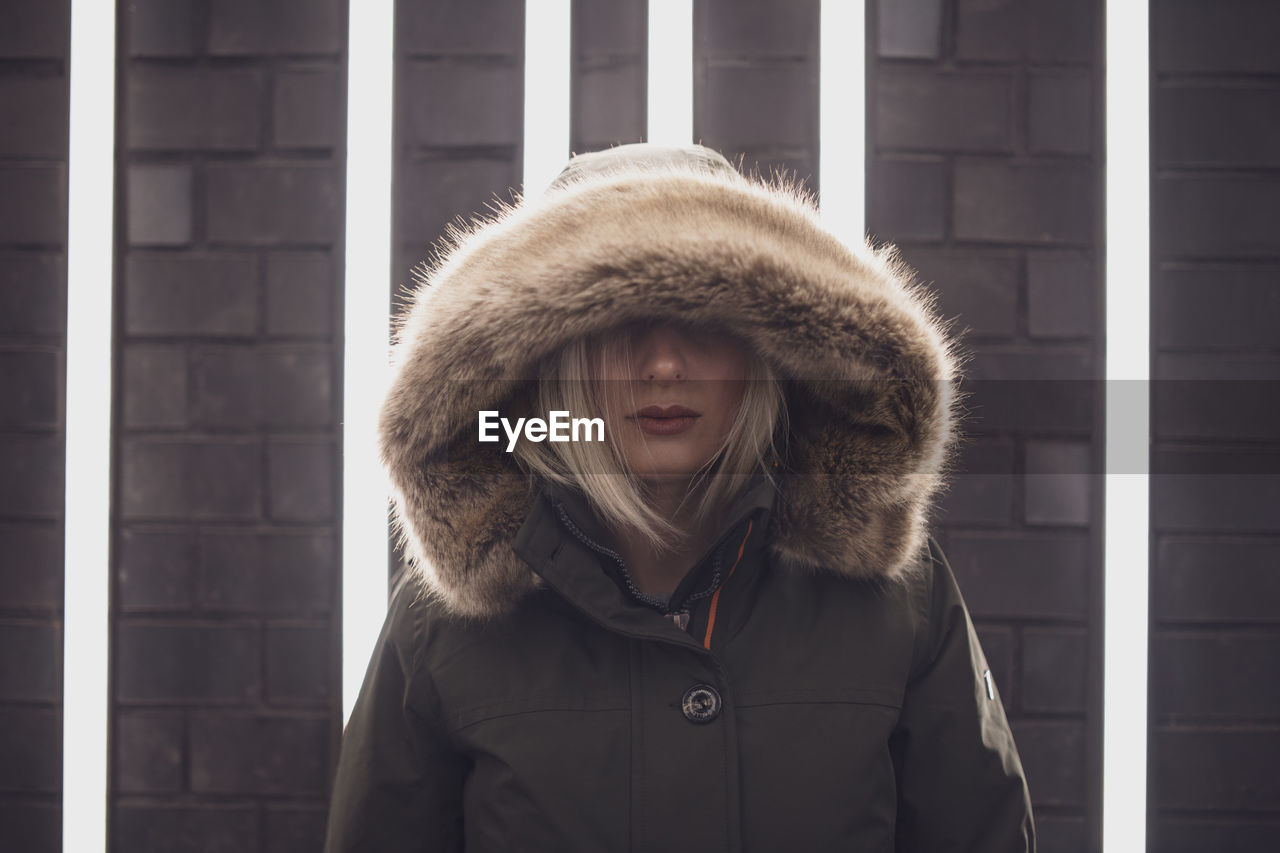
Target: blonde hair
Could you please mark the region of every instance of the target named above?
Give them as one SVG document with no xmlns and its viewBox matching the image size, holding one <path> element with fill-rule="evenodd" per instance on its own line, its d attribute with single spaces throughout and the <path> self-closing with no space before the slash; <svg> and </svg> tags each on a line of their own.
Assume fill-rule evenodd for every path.
<svg viewBox="0 0 1280 853">
<path fill-rule="evenodd" d="M 647 499 L 644 483 L 628 466 L 621 450 L 607 433 L 604 441 L 518 442 L 514 452 L 518 461 L 531 476 L 581 490 L 596 513 L 609 525 L 636 530 L 659 551 L 671 549 L 690 535 L 655 510 Z M 696 527 L 712 522 L 718 512 L 742 492 L 757 474 L 773 479 L 776 461 L 783 456 L 774 439 L 786 435 L 787 412 L 783 392 L 773 367 L 758 354 L 746 347 L 747 353 L 744 394 L 729 431 L 717 452 L 693 476 L 686 499 L 702 490 L 691 520 Z M 537 415 L 544 418 L 553 410 L 602 417 L 608 406 L 602 378 L 611 364 L 630 364 L 633 330 L 626 327 L 569 342 L 540 365 L 537 393 Z"/>
</svg>

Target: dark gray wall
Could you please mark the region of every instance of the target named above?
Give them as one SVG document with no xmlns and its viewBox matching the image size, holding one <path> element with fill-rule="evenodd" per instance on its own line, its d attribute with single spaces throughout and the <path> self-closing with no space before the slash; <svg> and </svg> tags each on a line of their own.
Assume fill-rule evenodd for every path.
<svg viewBox="0 0 1280 853">
<path fill-rule="evenodd" d="M 1256 0 L 1167 0 L 1152 5 L 1152 215 L 1153 419 L 1150 760 L 1151 851 L 1170 853 L 1280 850 L 1280 656 L 1280 321 L 1280 53 L 1280 5 Z"/>
<path fill-rule="evenodd" d="M 61 849 L 62 731 L 61 625 L 63 600 L 66 278 L 69 4 L 66 0 L 24 0 L 6 3 L 0 14 L 0 224 L 0 440 L 0 848 L 41 852 Z"/>
<path fill-rule="evenodd" d="M 131 852 L 191 850 L 296 851 L 320 849 L 341 718 L 339 669 L 340 439 L 346 4 L 340 0 L 137 0 L 121 6 L 120 185 L 124 214 L 116 240 L 119 255 L 115 434 L 111 793 L 112 849 Z"/>
</svg>

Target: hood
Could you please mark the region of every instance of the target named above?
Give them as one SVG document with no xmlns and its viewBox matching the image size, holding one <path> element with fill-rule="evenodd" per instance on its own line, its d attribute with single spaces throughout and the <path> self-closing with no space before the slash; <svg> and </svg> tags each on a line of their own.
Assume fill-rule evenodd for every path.
<svg viewBox="0 0 1280 853">
<path fill-rule="evenodd" d="M 768 538 L 771 559 L 781 570 L 834 572 L 847 577 L 901 579 L 916 560 L 953 432 L 955 361 L 928 296 L 890 246 L 846 245 L 822 227 L 812 198 L 793 183 L 744 178 L 721 156 L 703 147 L 665 148 L 639 143 L 576 157 L 545 193 L 452 230 L 421 274 L 394 335 L 392 381 L 380 411 L 379 452 L 391 485 L 398 542 L 432 594 L 453 614 L 486 618 L 509 610 L 541 581 L 511 547 L 539 492 L 500 444 L 478 442 L 478 411 L 503 410 L 532 385 L 538 363 L 568 341 L 645 317 L 719 323 L 746 341 L 783 376 L 790 426 Z"/>
</svg>

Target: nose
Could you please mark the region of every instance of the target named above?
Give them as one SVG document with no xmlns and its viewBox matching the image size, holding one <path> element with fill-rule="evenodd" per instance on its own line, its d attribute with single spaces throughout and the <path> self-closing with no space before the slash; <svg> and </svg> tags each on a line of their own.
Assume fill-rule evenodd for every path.
<svg viewBox="0 0 1280 853">
<path fill-rule="evenodd" d="M 643 331 L 635 345 L 639 358 L 639 374 L 642 379 L 649 381 L 679 381 L 687 378 L 688 370 L 685 355 L 686 342 L 683 334 L 670 324 L 656 324 Z"/>
</svg>

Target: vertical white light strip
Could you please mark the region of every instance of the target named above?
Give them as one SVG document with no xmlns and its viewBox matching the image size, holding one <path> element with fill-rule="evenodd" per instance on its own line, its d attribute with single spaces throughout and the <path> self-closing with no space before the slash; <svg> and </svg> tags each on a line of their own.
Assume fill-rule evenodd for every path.
<svg viewBox="0 0 1280 853">
<path fill-rule="evenodd" d="M 652 143 L 677 146 L 690 144 L 693 140 L 693 0 L 648 0 L 648 36 L 647 123 L 646 140 Z"/>
<path fill-rule="evenodd" d="M 570 152 L 571 0 L 527 0 L 525 10 L 525 48 L 523 166 L 523 196 L 537 196 L 548 186 L 564 166 Z"/>
<path fill-rule="evenodd" d="M 348 57 L 344 396 L 343 447 L 343 720 L 348 720 L 386 612 L 388 585 L 388 488 L 376 451 L 377 416 L 389 379 L 389 301 L 390 295 L 392 142 L 394 31 L 393 0 L 366 0 L 350 15 Z"/>
<path fill-rule="evenodd" d="M 820 101 L 819 170 L 821 215 L 825 226 L 850 246 L 861 246 L 865 239 L 866 147 L 865 0 L 824 0 L 821 4 L 820 39 Z"/>
<path fill-rule="evenodd" d="M 65 541 L 63 693 L 63 847 L 64 851 L 106 851 L 108 725 L 110 472 L 115 102 L 115 3 L 75 0 L 71 7 L 68 184 L 66 383 Z"/>
<path fill-rule="evenodd" d="M 1112 0 L 1106 4 L 1106 434 L 1105 498 L 1103 848 L 1109 853 L 1145 850 L 1147 743 L 1148 543 L 1149 361 L 1149 112 L 1148 5 L 1146 0 Z"/>
</svg>

